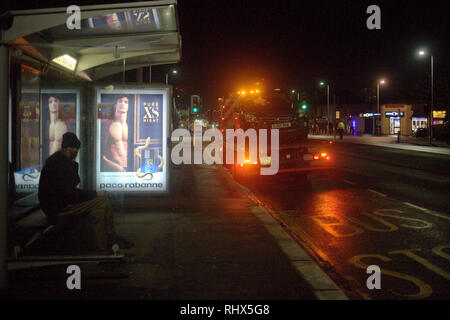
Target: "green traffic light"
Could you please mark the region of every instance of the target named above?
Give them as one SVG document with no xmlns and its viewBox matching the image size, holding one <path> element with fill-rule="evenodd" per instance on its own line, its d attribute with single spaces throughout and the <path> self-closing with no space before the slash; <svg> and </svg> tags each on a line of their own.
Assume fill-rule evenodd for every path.
<svg viewBox="0 0 450 320">
<path fill-rule="evenodd" d="M 193 108 L 193 112 L 195 113 L 199 110 L 197 108 Z"/>
<path fill-rule="evenodd" d="M 302 109 L 306 110 L 307 109 L 307 105 L 305 104 L 303 104 L 302 107 Z"/>
</svg>

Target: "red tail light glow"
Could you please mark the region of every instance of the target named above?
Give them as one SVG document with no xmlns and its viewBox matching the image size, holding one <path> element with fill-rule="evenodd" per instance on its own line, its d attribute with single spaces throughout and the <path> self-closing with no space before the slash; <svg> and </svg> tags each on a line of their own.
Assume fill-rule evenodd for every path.
<svg viewBox="0 0 450 320">
<path fill-rule="evenodd" d="M 322 152 L 319 154 L 315 154 L 313 157 L 314 160 L 318 160 L 323 159 L 330 160 L 331 158 L 331 157 L 328 153 Z"/>
</svg>

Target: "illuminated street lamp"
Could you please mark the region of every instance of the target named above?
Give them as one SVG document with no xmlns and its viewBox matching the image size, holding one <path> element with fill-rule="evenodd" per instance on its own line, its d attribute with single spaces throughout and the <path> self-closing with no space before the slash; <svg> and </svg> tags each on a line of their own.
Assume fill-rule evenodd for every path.
<svg viewBox="0 0 450 320">
<path fill-rule="evenodd" d="M 327 132 L 327 135 L 329 135 L 329 118 L 330 114 L 329 105 L 329 84 L 322 81 L 320 82 L 320 86 L 322 86 L 326 85 L 327 87 L 327 130 L 326 128 Z"/>
<path fill-rule="evenodd" d="M 380 90 L 380 85 L 385 84 L 385 80 L 380 80 L 377 84 L 377 113 L 380 114 Z M 375 114 L 373 117 L 373 133 L 374 135 L 375 125 Z M 378 130 L 378 125 L 377 127 L 377 135 L 381 135 L 380 134 Z M 380 115 L 380 119 L 381 119 L 381 115 Z"/>
<path fill-rule="evenodd" d="M 433 57 L 434 56 L 430 55 L 431 59 L 431 101 L 429 119 L 429 142 L 431 145 L 432 141 L 432 131 L 433 113 L 433 106 L 434 98 L 433 83 L 434 79 L 433 70 Z M 425 56 L 426 54 L 425 50 L 419 50 L 418 54 L 421 56 Z"/>
<path fill-rule="evenodd" d="M 169 73 L 166 73 L 166 85 L 168 85 Z M 173 69 L 172 72 L 172 74 L 177 75 L 178 73 L 179 72 L 175 69 Z"/>
</svg>

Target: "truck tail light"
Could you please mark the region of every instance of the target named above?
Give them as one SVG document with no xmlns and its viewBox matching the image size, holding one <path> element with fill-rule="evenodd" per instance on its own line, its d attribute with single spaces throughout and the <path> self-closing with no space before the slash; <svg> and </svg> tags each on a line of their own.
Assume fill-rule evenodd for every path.
<svg viewBox="0 0 450 320">
<path fill-rule="evenodd" d="M 331 160 L 331 156 L 327 153 L 326 152 L 322 152 L 319 154 L 315 154 L 313 157 L 314 160 L 318 160 L 322 159 Z"/>
</svg>

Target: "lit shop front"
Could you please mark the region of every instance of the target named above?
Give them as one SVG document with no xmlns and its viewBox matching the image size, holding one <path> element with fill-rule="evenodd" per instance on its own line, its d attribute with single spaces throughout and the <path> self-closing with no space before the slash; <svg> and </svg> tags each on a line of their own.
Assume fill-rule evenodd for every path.
<svg viewBox="0 0 450 320">
<path fill-rule="evenodd" d="M 444 121 L 446 117 L 446 110 L 433 110 L 433 125 L 440 125 L 444 124 Z"/>
<path fill-rule="evenodd" d="M 412 117 L 413 113 L 411 105 L 399 104 L 392 104 L 388 105 L 381 105 L 381 133 L 384 135 L 396 135 L 399 131 L 402 136 L 403 135 L 407 136 L 412 134 Z"/>
<path fill-rule="evenodd" d="M 428 119 L 425 117 L 412 117 L 412 132 L 414 132 L 421 128 L 428 128 Z"/>
</svg>

